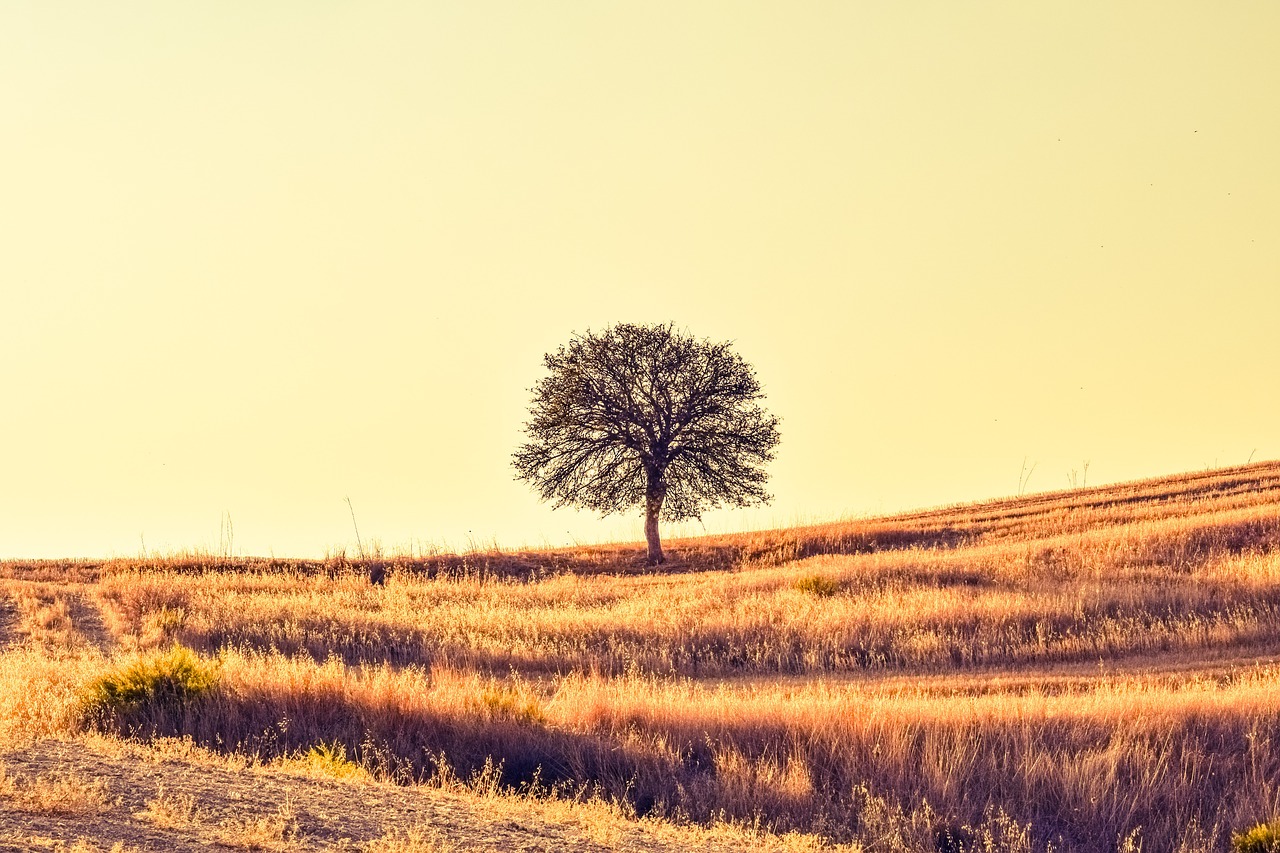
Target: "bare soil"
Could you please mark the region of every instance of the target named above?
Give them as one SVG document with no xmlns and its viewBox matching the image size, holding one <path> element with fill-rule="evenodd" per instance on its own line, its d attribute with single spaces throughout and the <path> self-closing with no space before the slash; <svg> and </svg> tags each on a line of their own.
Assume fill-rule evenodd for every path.
<svg viewBox="0 0 1280 853">
<path fill-rule="evenodd" d="M 118 842 L 142 851 L 195 851 L 232 848 L 300 851 L 361 849 L 363 845 L 396 829 L 423 828 L 440 841 L 440 850 L 483 851 L 573 851 L 577 853 L 620 851 L 743 850 L 743 840 L 723 839 L 617 818 L 603 819 L 597 809 L 459 794 L 428 788 L 406 788 L 382 783 L 332 780 L 296 775 L 269 767 L 235 768 L 163 756 L 148 748 L 51 739 L 0 754 L 9 777 L 56 779 L 72 774 L 106 783 L 107 803 L 99 813 L 66 813 L 58 810 L 26 811 L 0 795 L 0 850 L 54 850 L 84 839 L 105 851 Z M 259 846 L 220 839 L 219 826 L 278 816 L 283 805 L 292 816 L 290 838 L 277 844 Z M 187 796 L 194 799 L 198 820 L 188 827 L 160 828 L 145 816 L 149 802 L 162 794 L 170 798 Z"/>
</svg>

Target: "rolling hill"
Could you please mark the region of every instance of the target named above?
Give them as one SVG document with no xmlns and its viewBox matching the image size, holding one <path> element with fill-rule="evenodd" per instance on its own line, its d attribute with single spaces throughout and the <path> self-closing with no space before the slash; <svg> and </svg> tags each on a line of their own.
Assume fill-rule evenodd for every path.
<svg viewBox="0 0 1280 853">
<path fill-rule="evenodd" d="M 1280 466 L 1272 463 L 805 527 L 675 541 L 661 570 L 645 569 L 642 546 L 617 545 L 512 553 L 381 555 L 375 566 L 340 554 L 323 561 L 241 558 L 199 553 L 105 561 L 0 563 L 0 849 L 135 850 L 236 849 L 406 851 L 422 850 L 845 849 L 860 850 L 1224 850 L 1232 834 L 1280 817 Z"/>
</svg>

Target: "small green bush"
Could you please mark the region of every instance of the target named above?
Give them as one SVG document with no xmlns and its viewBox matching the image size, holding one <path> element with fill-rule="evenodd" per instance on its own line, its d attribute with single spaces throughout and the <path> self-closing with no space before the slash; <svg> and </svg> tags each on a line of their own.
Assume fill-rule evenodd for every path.
<svg viewBox="0 0 1280 853">
<path fill-rule="evenodd" d="M 139 658 L 99 677 L 87 686 L 83 705 L 86 715 L 93 720 L 101 720 L 107 716 L 154 712 L 164 713 L 178 710 L 193 700 L 211 691 L 220 680 L 216 663 L 204 661 L 191 650 L 176 643 L 166 652 L 160 652 Z"/>
<path fill-rule="evenodd" d="M 792 584 L 792 589 L 821 598 L 833 596 L 840 590 L 840 585 L 835 581 L 823 575 L 811 575 L 796 579 Z"/>
<path fill-rule="evenodd" d="M 1280 818 L 1265 824 L 1258 824 L 1246 832 L 1232 834 L 1231 841 L 1233 853 L 1280 853 Z"/>
</svg>

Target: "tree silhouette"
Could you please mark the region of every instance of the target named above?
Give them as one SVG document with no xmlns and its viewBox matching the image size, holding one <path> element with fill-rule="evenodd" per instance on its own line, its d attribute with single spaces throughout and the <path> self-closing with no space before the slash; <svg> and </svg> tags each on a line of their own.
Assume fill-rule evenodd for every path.
<svg viewBox="0 0 1280 853">
<path fill-rule="evenodd" d="M 609 515 L 643 503 L 649 564 L 664 562 L 658 528 L 659 519 L 674 521 L 700 517 L 703 511 L 724 505 L 747 506 L 768 502 L 763 465 L 771 460 L 779 438 L 778 419 L 758 405 L 763 396 L 753 368 L 733 351 L 729 342 L 714 343 L 677 332 L 672 325 L 618 324 L 600 333 L 576 334 L 569 343 L 543 358 L 549 373 L 532 388 L 533 397 L 525 430 L 529 440 L 512 455 L 518 479 L 528 482 L 556 507 L 573 504 Z"/>
</svg>

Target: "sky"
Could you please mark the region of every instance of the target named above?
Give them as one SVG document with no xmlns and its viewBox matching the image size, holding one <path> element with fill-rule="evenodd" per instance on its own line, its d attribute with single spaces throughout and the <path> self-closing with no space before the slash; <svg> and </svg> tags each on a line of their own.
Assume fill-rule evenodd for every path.
<svg viewBox="0 0 1280 853">
<path fill-rule="evenodd" d="M 304 557 L 355 549 L 354 513 L 363 545 L 397 552 L 640 540 L 641 513 L 610 517 L 544 505 L 509 467 L 546 354 L 579 333 L 623 322 L 672 322 L 696 337 L 729 341 L 756 370 L 781 429 L 768 508 L 719 510 L 667 534 L 735 531 L 861 516 L 1044 490 L 1108 482 L 1280 458 L 1280 108 L 1280 5 L 1272 2 L 555 2 L 5 2 L 0 18 L 0 558 L 104 557 L 197 550 Z"/>
</svg>

